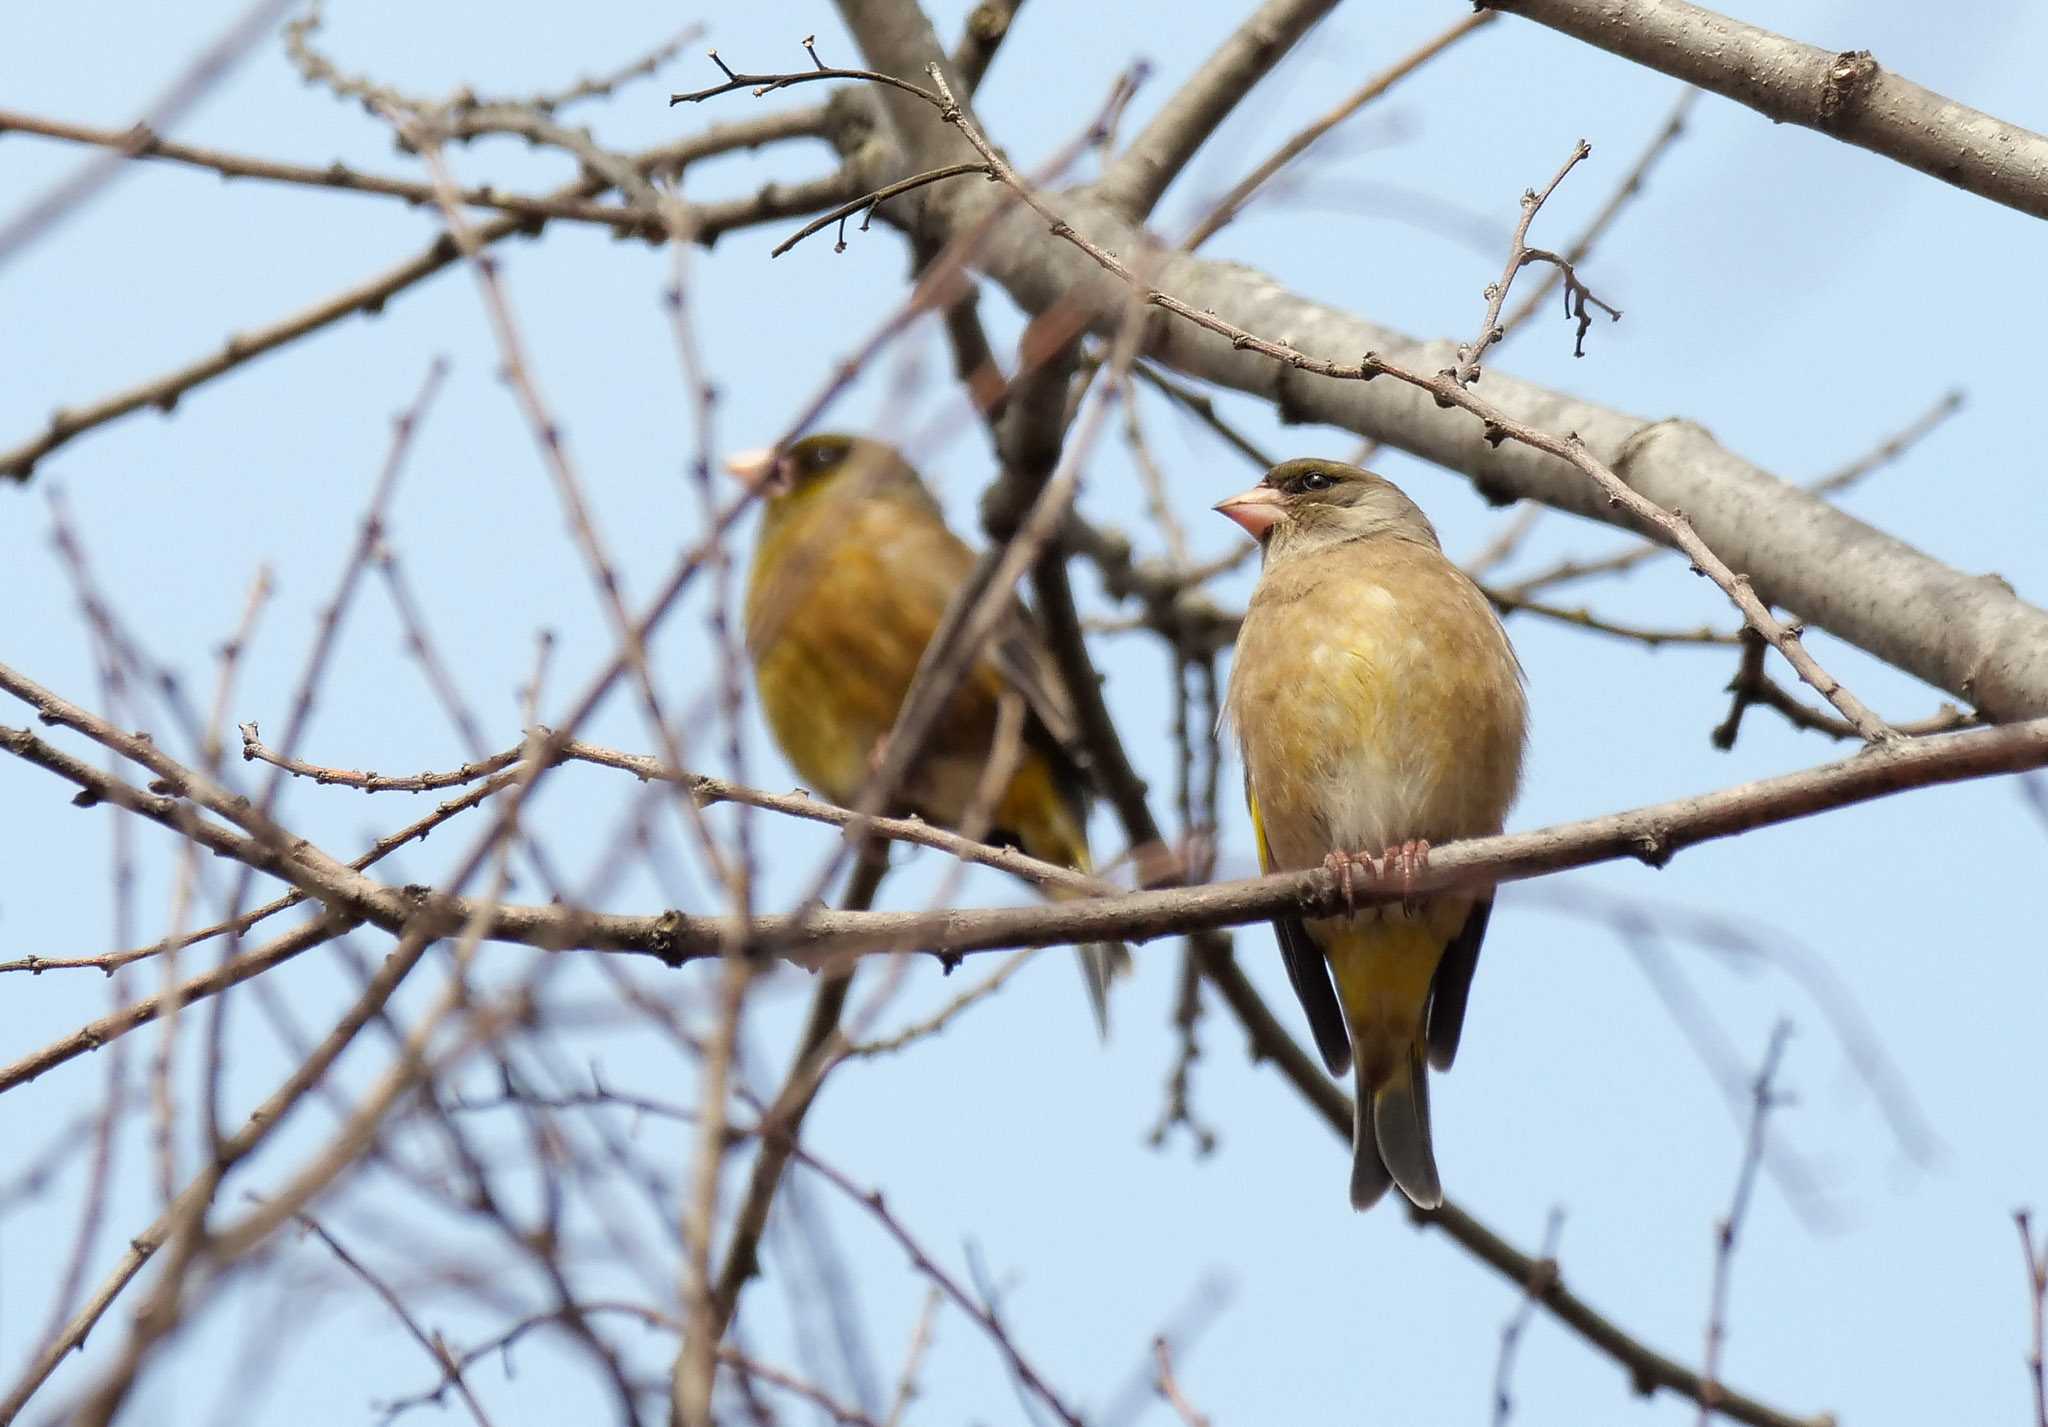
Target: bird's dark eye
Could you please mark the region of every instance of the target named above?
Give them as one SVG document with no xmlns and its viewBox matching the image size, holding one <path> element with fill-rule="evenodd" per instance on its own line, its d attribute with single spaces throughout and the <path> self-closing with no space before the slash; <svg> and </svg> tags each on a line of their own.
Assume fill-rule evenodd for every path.
<svg viewBox="0 0 2048 1427">
<path fill-rule="evenodd" d="M 799 454 L 800 465 L 808 472 L 821 471 L 835 464 L 845 456 L 845 448 L 841 443 L 822 441 L 808 444 Z"/>
<path fill-rule="evenodd" d="M 1328 490 L 1336 484 L 1336 479 L 1325 471 L 1308 471 L 1297 476 L 1289 483 L 1292 493 L 1303 494 Z"/>
</svg>

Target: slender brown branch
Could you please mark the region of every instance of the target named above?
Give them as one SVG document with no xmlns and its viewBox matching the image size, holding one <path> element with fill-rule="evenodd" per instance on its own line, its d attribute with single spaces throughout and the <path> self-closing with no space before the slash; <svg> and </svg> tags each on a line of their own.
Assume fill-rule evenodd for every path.
<svg viewBox="0 0 2048 1427">
<path fill-rule="evenodd" d="M 883 1427 L 901 1427 L 904 1414 L 910 1403 L 918 1394 L 917 1380 L 926 1354 L 931 1346 L 937 1311 L 943 1299 L 939 1290 L 933 1288 L 928 1291 L 914 1328 Z"/>
<path fill-rule="evenodd" d="M 1120 558 L 1128 556 L 1128 541 L 1098 530 L 1080 536 L 1078 547 L 1099 565 L 1112 595 L 1142 599 L 1145 609 L 1131 617 L 1090 621 L 1089 629 L 1111 633 L 1151 628 L 1190 654 L 1220 653 L 1232 647 L 1242 624 L 1242 612 L 1226 611 L 1193 587 L 1259 549 L 1249 544 L 1230 559 L 1194 569 L 1185 579 L 1149 564 L 1116 571 Z M 1692 629 L 1638 625 L 1597 614 L 1586 606 L 1569 606 L 1521 596 L 1491 584 L 1481 584 L 1482 593 L 1504 614 L 1519 613 L 1655 648 L 1667 645 L 1735 646 L 1741 633 L 1703 625 Z M 1921 723 L 1899 727 L 1900 734 L 1931 731 Z M 1855 730 L 1840 720 L 1830 720 L 1855 735 Z"/>
<path fill-rule="evenodd" d="M 1889 436 L 1867 452 L 1808 484 L 1806 489 L 1815 494 L 1835 494 L 1858 483 L 1871 473 L 1898 460 L 1934 430 L 1962 409 L 1965 398 L 1963 389 L 1957 388 L 1944 393 L 1929 409 L 1904 428 Z"/>
<path fill-rule="evenodd" d="M 1763 669 L 1763 641 L 1752 631 L 1744 629 L 1741 641 L 1742 653 L 1735 676 L 1728 687 L 1732 696 L 1729 714 L 1709 735 L 1714 746 L 1725 751 L 1733 747 L 1748 709 L 1755 706 L 1771 707 L 1795 727 L 1840 739 L 1859 738 L 1858 730 L 1845 721 L 1809 706 L 1773 680 Z M 1932 716 L 1894 725 L 1894 732 L 1907 739 L 1976 726 L 1980 721 L 1976 715 L 1943 702 Z"/>
<path fill-rule="evenodd" d="M 832 209 L 814 219 L 769 251 L 771 258 L 782 256 L 807 237 L 864 210 L 871 219 L 880 204 L 903 193 L 951 178 L 980 173 L 993 180 L 994 176 L 984 163 L 960 163 L 933 170 L 893 182 Z M 843 252 L 846 245 L 843 233 L 835 244 L 834 252 Z M 864 218 L 860 231 L 867 231 L 868 220 Z"/>
<path fill-rule="evenodd" d="M 776 73 L 739 73 L 727 68 L 715 49 L 707 54 L 728 77 L 723 83 L 698 90 L 671 94 L 669 104 L 697 103 L 741 89 L 751 89 L 756 98 L 796 85 L 837 80 L 853 80 L 888 86 L 936 106 L 940 101 L 933 93 L 898 77 L 877 71 L 820 66 L 814 70 Z"/>
<path fill-rule="evenodd" d="M 1134 366 L 1135 375 L 1187 412 L 1263 473 L 1279 463 L 1219 416 L 1212 398 L 1170 378 L 1150 363 L 1141 361 Z"/>
<path fill-rule="evenodd" d="M 1500 311 L 1519 270 L 1533 261 L 1547 262 L 1562 277 L 1567 289 L 1567 313 L 1579 321 L 1574 356 L 1583 356 L 1583 340 L 1591 321 L 1586 305 L 1597 306 L 1615 321 L 1623 314 L 1594 296 L 1578 278 L 1571 260 L 1547 250 L 1532 248 L 1525 242 L 1532 222 L 1553 193 L 1578 163 L 1591 154 L 1591 146 L 1581 139 L 1543 190 L 1527 190 L 1522 197 L 1520 217 L 1512 235 L 1508 260 L 1501 279 L 1486 289 L 1487 304 L 1480 331 L 1473 343 L 1459 349 L 1459 359 L 1450 375 L 1459 386 L 1468 386 L 1478 380 L 1480 357 L 1506 334 L 1499 321 Z"/>
<path fill-rule="evenodd" d="M 33 955 L 0 964 L 0 972 L 25 971 L 33 974 L 62 969 L 89 969 L 110 973 L 126 965 L 159 955 L 169 947 L 181 948 L 225 935 L 241 935 L 262 921 L 307 901 L 304 893 L 297 890 L 229 920 L 140 947 L 95 956 L 62 958 Z M 513 774 L 503 774 L 456 798 L 444 802 L 422 818 L 382 838 L 349 865 L 360 872 L 410 842 L 422 839 L 447 820 L 475 807 L 513 782 Z M 182 995 L 189 999 L 201 981 L 188 982 Z M 202 996 L 212 992 L 200 990 Z"/>
<path fill-rule="evenodd" d="M 0 108 L 0 133 L 17 132 L 117 151 L 129 159 L 161 161 L 208 171 L 222 176 L 399 198 L 413 206 L 436 201 L 431 182 L 367 173 L 339 161 L 326 165 L 303 165 L 168 140 L 144 126 L 114 130 Z M 676 173 L 695 160 L 790 139 L 822 137 L 826 123 L 824 108 L 814 107 L 736 122 L 647 151 L 632 160 L 648 173 Z M 532 220 L 555 219 L 608 226 L 627 236 L 658 236 L 658 216 L 639 205 L 625 206 L 588 197 L 517 194 L 489 184 L 458 189 L 461 203 Z"/>
<path fill-rule="evenodd" d="M 400 791 L 413 793 L 467 785 L 492 776 L 517 763 L 525 751 L 523 745 L 447 771 L 428 771 L 407 775 L 387 775 L 323 766 L 284 755 L 263 743 L 257 723 L 247 722 L 239 725 L 244 760 L 259 761 L 317 783 L 338 785 L 369 793 Z"/>
<path fill-rule="evenodd" d="M 968 985 L 930 1015 L 886 1036 L 847 1044 L 838 1051 L 838 1058 L 869 1058 L 896 1053 L 944 1031 L 965 1012 L 996 994 L 1037 956 L 1036 948 L 1011 953 L 994 971 Z"/>
<path fill-rule="evenodd" d="M 1503 614 L 1519 613 L 1642 644 L 1653 649 L 1669 644 L 1688 645 L 1731 646 L 1738 642 L 1739 634 L 1732 630 L 1718 630 L 1706 625 L 1691 629 L 1637 625 L 1595 614 L 1584 606 L 1569 607 L 1538 600 L 1520 598 L 1490 586 L 1481 586 L 1487 597 Z"/>
<path fill-rule="evenodd" d="M 1701 91 L 1688 86 L 1682 93 L 1665 120 L 1607 200 L 1566 249 L 1561 262 L 1548 268 L 1514 311 L 1499 323 L 1506 339 L 1519 331 L 1570 269 L 1590 256 L 1595 245 L 1630 202 L 1642 191 L 1650 171 L 1679 138 Z"/>
<path fill-rule="evenodd" d="M 142 794 L 22 730 L 0 728 L 0 749 L 43 767 L 95 796 L 205 841 L 210 848 L 294 882 L 320 898 L 333 913 L 367 920 L 394 931 L 421 925 L 446 930 L 482 913 L 486 937 L 555 949 L 574 947 L 638 951 L 676 965 L 719 953 L 737 937 L 800 962 L 890 950 L 920 950 L 942 955 L 1025 946 L 1153 937 L 1268 919 L 1283 910 L 1330 914 L 1344 903 L 1335 878 L 1323 868 L 1191 889 L 1148 891 L 1033 907 L 934 912 L 812 912 L 743 920 L 669 912 L 653 917 L 594 912 L 571 907 L 481 903 L 448 895 L 424 905 L 403 890 L 381 884 L 300 841 L 287 853 L 207 824 L 188 825 L 176 800 Z M 1416 893 L 1497 884 L 1625 856 L 1659 866 L 1687 846 L 1913 788 L 2048 766 L 2048 718 L 1977 732 L 1894 741 L 1850 759 L 1721 791 L 1535 832 L 1467 841 L 1440 848 L 1410 890 Z M 145 752 L 136 742 L 0 665 L 0 687 L 84 733 L 134 756 Z M 194 777 L 152 747 L 147 751 L 162 777 Z M 1357 892 L 1362 906 L 1401 894 L 1374 887 Z"/>
<path fill-rule="evenodd" d="M 851 826 L 859 816 L 852 811 L 799 792 L 777 794 L 706 774 L 668 769 L 660 759 L 573 740 L 558 745 L 557 757 L 627 772 L 640 779 L 679 782 L 701 807 L 730 802 L 840 828 Z M 865 821 L 865 831 L 878 838 L 932 848 L 960 860 L 996 868 L 1034 885 L 1102 894 L 1118 890 L 1111 882 L 1031 857 L 1017 849 L 986 844 L 915 818 L 875 818 Z M 480 770 L 493 773 L 520 765 L 532 750 L 526 742 L 452 770 L 432 770 L 410 775 L 392 775 L 286 759 L 261 741 L 252 723 L 244 726 L 244 754 L 317 782 L 374 791 L 445 787 L 471 782 Z M 94 958 L 69 961 L 33 957 L 0 964 L 0 971 L 21 970 L 37 972 L 75 965 L 107 969 L 125 962 Z M 476 799 L 465 798 L 443 805 L 432 818 L 434 822 L 475 805 Z M 393 846 L 431 829 L 417 824 L 389 840 Z M 244 924 L 298 902 L 296 896 L 244 919 Z M 223 927 L 187 935 L 180 946 L 221 934 Z M 486 791 L 503 788 L 510 779 L 493 777 Z M 154 953 L 154 947 L 123 955 L 130 960 Z M 355 865 L 361 868 L 385 855 L 380 852 Z"/>
<path fill-rule="evenodd" d="M 801 793 L 773 794 L 707 775 L 685 772 L 679 776 L 694 798 L 706 805 L 729 801 L 845 829 L 859 822 L 864 832 L 878 838 L 932 848 L 961 860 L 997 868 L 1038 887 L 1059 886 L 1098 894 L 1115 890 L 1113 884 L 1031 857 L 1014 848 L 990 846 L 915 818 L 862 818 L 855 812 Z M 654 759 L 572 740 L 561 747 L 562 758 L 621 769 L 644 779 L 674 777 Z"/>
</svg>

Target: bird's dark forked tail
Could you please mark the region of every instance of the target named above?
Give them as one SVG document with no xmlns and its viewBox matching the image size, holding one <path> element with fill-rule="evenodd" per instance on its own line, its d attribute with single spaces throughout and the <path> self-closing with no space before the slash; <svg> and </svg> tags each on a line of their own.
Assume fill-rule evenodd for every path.
<svg viewBox="0 0 2048 1427">
<path fill-rule="evenodd" d="M 1427 1077 L 1419 1047 L 1415 1047 L 1376 1087 L 1368 1079 L 1372 1068 L 1362 1059 L 1357 1068 L 1357 1106 L 1354 1119 L 1351 1199 L 1354 1209 L 1365 1210 L 1381 1198 L 1390 1185 L 1397 1185 L 1412 1203 L 1427 1210 L 1442 1206 L 1443 1196 L 1432 1145 Z"/>
</svg>

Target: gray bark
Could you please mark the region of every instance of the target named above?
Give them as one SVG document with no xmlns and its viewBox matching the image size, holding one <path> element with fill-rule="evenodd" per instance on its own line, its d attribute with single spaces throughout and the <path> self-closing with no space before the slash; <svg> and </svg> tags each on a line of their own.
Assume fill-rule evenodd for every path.
<svg viewBox="0 0 2048 1427">
<path fill-rule="evenodd" d="M 1531 20 L 1740 103 L 1775 121 L 1801 125 L 1875 152 L 1970 192 L 2033 216 L 2048 217 L 2048 138 L 1956 102 L 1883 68 L 1867 51 L 1830 52 L 1677 0 L 1488 0 L 1490 8 Z"/>
</svg>

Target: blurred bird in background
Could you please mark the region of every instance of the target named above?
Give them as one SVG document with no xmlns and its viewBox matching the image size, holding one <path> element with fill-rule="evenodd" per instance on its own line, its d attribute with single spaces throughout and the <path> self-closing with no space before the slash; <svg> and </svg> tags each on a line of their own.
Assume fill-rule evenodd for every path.
<svg viewBox="0 0 2048 1427">
<path fill-rule="evenodd" d="M 729 459 L 729 470 L 760 489 L 763 514 L 745 594 L 746 639 L 765 720 L 782 752 L 808 786 L 828 800 L 851 804 L 875 767 L 928 644 L 975 561 L 914 469 L 891 447 L 865 438 L 815 434 L 782 452 L 751 452 Z M 1020 602 L 985 644 L 950 700 L 889 810 L 957 830 L 967 818 L 997 750 L 1000 712 L 1005 700 L 1021 699 L 1023 716 L 1012 769 L 986 808 L 988 840 L 1018 847 L 1030 856 L 1084 872 L 1092 869 L 1085 832 L 1091 789 L 1073 749 L 1072 705 L 1056 668 Z M 1106 1033 L 1108 984 L 1130 959 L 1124 946 L 1102 943 L 1078 948 L 1098 1031 Z"/>
<path fill-rule="evenodd" d="M 1442 552 L 1432 526 L 1417 506 L 1385 478 L 1336 462 L 1297 459 L 1275 467 L 1259 485 L 1215 507 L 1262 543 L 1263 567 L 1238 638 L 1225 706 L 1242 744 L 1246 789 L 1261 866 L 1268 871 L 1330 866 L 1351 893 L 1355 864 L 1412 885 L 1434 843 L 1498 833 L 1518 787 L 1527 714 L 1520 668 L 1501 623 L 1483 593 Z M 1289 977 L 1330 1073 L 1356 1072 L 1351 1197 L 1356 1209 L 1370 1207 L 1392 1183 L 1423 1209 L 1443 1202 L 1433 1150 L 1425 1063 L 1447 1070 L 1455 1054 L 1492 898 L 1491 891 L 1413 897 L 1329 918 L 1282 917 L 1274 923 Z"/>
</svg>

